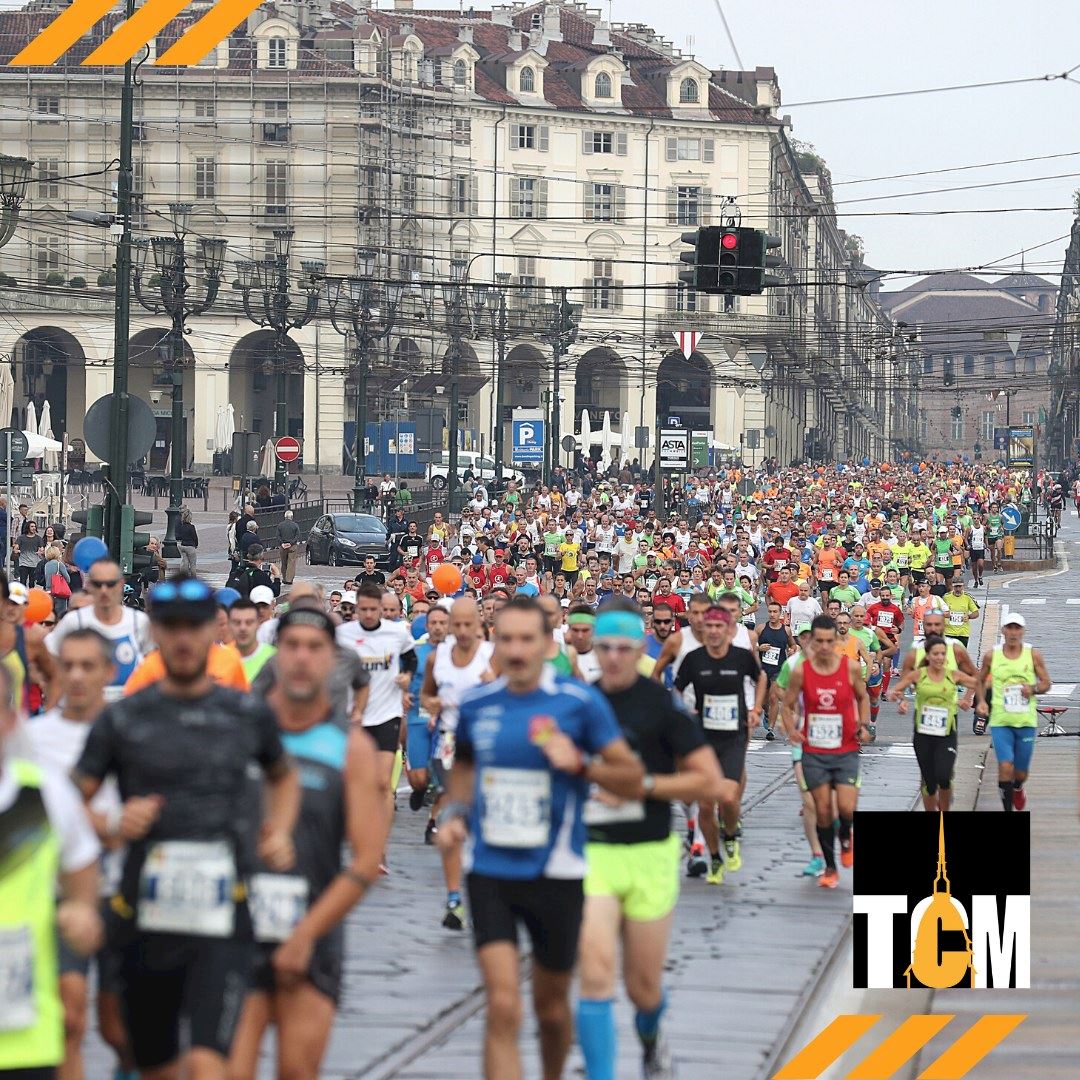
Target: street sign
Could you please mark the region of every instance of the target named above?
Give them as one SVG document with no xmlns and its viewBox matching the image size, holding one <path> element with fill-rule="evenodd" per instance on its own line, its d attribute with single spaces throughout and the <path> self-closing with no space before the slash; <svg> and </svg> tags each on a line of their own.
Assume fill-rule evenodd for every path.
<svg viewBox="0 0 1080 1080">
<path fill-rule="evenodd" d="M 300 443 L 296 438 L 289 436 L 282 436 L 277 441 L 275 445 L 275 452 L 279 460 L 285 463 L 290 463 L 298 459 L 300 455 L 301 449 Z"/>
<path fill-rule="evenodd" d="M 638 449 L 645 449 L 649 447 L 650 443 L 650 428 L 643 426 L 635 426 L 634 446 Z"/>
<path fill-rule="evenodd" d="M 699 340 L 703 336 L 701 332 L 697 331 L 685 330 L 687 331 L 674 331 L 672 332 L 685 358 L 689 360 L 697 348 Z"/>
<path fill-rule="evenodd" d="M 128 462 L 137 462 L 148 454 L 155 441 L 157 430 L 157 423 L 150 406 L 141 398 L 128 396 Z M 84 419 L 84 439 L 91 452 L 103 461 L 108 461 L 111 451 L 112 413 L 113 395 L 109 394 L 96 400 L 90 407 Z"/>
<path fill-rule="evenodd" d="M 660 467 L 664 469 L 679 470 L 689 469 L 690 461 L 691 433 L 686 429 L 663 429 L 660 433 L 658 449 Z"/>
<path fill-rule="evenodd" d="M 546 421 L 542 418 L 512 420 L 512 462 L 516 464 L 542 464 L 544 459 L 544 451 L 546 439 Z"/>
<path fill-rule="evenodd" d="M 745 445 L 747 449 L 754 450 L 758 449 L 760 444 L 760 429 L 754 428 L 750 428 L 745 430 Z"/>
<path fill-rule="evenodd" d="M 568 434 L 563 436 L 561 443 L 562 448 L 565 453 L 570 453 L 577 449 L 577 438 L 572 435 Z"/>
<path fill-rule="evenodd" d="M 694 430 L 691 434 L 691 452 L 692 464 L 695 469 L 709 466 L 709 444 L 711 437 L 711 432 L 707 430 Z"/>
<path fill-rule="evenodd" d="M 1010 505 L 1002 508 L 1001 514 L 1003 525 L 1006 531 L 1011 532 L 1016 531 L 1019 527 L 1021 523 L 1021 511 L 1015 507 Z"/>
<path fill-rule="evenodd" d="M 29 440 L 23 431 L 11 427 L 0 429 L 0 465 L 7 466 L 10 456 L 10 464 L 15 467 L 25 461 L 29 450 Z"/>
</svg>

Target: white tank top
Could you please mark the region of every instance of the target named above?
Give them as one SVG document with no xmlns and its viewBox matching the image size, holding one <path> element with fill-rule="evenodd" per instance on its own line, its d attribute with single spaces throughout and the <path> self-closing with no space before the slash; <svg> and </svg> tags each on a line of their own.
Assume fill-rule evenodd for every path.
<svg viewBox="0 0 1080 1080">
<path fill-rule="evenodd" d="M 588 683 L 596 683 L 601 676 L 601 669 L 595 648 L 586 653 L 577 653 L 577 664 L 583 680 Z"/>
<path fill-rule="evenodd" d="M 702 647 L 702 643 L 696 638 L 692 630 L 687 626 L 681 630 L 681 647 L 671 666 L 673 679 L 677 675 L 683 660 L 688 654 Z M 693 711 L 696 706 L 696 694 L 692 685 L 688 685 L 682 692 L 683 701 L 689 710 Z"/>
<path fill-rule="evenodd" d="M 481 641 L 471 662 L 463 667 L 456 666 L 451 657 L 455 641 L 449 640 L 438 644 L 433 667 L 433 675 L 442 705 L 439 721 L 441 730 L 452 732 L 456 730 L 458 719 L 458 705 L 465 692 L 480 685 L 482 675 L 489 666 L 493 650 L 493 643 Z"/>
<path fill-rule="evenodd" d="M 970 534 L 970 547 L 974 550 L 981 550 L 985 548 L 985 529 L 980 526 L 972 526 Z"/>
<path fill-rule="evenodd" d="M 754 650 L 751 641 L 748 628 L 741 623 L 737 625 L 736 631 L 731 643 L 732 647 L 742 648 L 754 654 Z M 744 680 L 744 697 L 748 708 L 752 707 L 756 699 L 756 683 L 747 676 Z"/>
</svg>

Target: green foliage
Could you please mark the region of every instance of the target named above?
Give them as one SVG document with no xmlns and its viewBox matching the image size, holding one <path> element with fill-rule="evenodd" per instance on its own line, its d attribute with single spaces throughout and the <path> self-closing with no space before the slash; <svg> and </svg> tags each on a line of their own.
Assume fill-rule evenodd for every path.
<svg viewBox="0 0 1080 1080">
<path fill-rule="evenodd" d="M 47 274 L 45 281 L 45 284 L 49 286 L 62 286 L 65 282 L 65 278 L 62 273 L 54 271 Z"/>
<path fill-rule="evenodd" d="M 80 276 L 75 276 L 70 279 L 69 286 L 73 288 L 80 289 L 86 288 L 87 282 L 85 278 Z"/>
</svg>

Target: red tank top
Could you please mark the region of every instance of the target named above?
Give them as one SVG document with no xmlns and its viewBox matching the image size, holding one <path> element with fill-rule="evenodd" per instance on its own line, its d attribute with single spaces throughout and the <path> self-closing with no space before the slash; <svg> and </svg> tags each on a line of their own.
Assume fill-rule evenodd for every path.
<svg viewBox="0 0 1080 1080">
<path fill-rule="evenodd" d="M 847 659 L 843 657 L 835 672 L 829 675 L 819 674 L 808 660 L 802 665 L 803 699 L 806 720 L 804 728 L 806 735 L 805 752 L 835 754 L 858 751 L 856 702 L 850 679 Z"/>
</svg>

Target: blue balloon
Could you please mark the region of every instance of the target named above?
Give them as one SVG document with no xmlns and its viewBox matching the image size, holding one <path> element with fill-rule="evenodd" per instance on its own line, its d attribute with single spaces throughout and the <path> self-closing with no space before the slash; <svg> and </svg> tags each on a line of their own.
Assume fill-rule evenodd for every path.
<svg viewBox="0 0 1080 1080">
<path fill-rule="evenodd" d="M 109 557 L 108 549 L 103 540 L 97 537 L 87 536 L 80 539 L 73 550 L 73 559 L 76 566 L 84 573 L 88 573 L 93 564 Z"/>
<path fill-rule="evenodd" d="M 241 595 L 236 589 L 229 587 L 223 587 L 218 589 L 215 595 L 215 599 L 218 604 L 223 606 L 227 609 L 231 607 L 237 600 L 241 599 Z"/>
<path fill-rule="evenodd" d="M 414 640 L 419 640 L 427 631 L 427 618 L 426 614 L 420 614 L 412 621 L 411 628 L 411 632 Z"/>
</svg>

